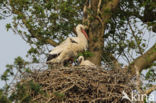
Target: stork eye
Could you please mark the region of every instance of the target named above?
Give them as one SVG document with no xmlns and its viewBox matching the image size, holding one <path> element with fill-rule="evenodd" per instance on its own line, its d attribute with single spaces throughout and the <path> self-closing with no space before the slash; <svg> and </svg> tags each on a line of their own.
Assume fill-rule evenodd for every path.
<svg viewBox="0 0 156 103">
<path fill-rule="evenodd" d="M 79 62 L 81 63 L 82 62 L 82 58 L 80 58 Z"/>
</svg>

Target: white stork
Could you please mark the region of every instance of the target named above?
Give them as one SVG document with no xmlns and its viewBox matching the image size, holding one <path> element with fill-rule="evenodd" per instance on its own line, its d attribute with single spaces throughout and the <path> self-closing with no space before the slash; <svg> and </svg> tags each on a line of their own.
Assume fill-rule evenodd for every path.
<svg viewBox="0 0 156 103">
<path fill-rule="evenodd" d="M 81 24 L 80 24 L 76 27 L 76 31 L 75 29 L 77 36 L 78 37 L 69 37 L 59 45 L 54 48 L 49 54 L 48 58 L 47 59 L 47 63 L 53 64 L 58 63 L 62 63 L 60 64 L 64 63 L 64 61 L 76 56 L 77 56 L 77 53 L 86 49 L 87 49 L 88 45 L 88 37 L 86 31 L 85 33 L 85 29 L 87 29 L 87 26 L 85 26 Z"/>
<path fill-rule="evenodd" d="M 84 57 L 83 56 L 79 56 L 78 59 L 79 65 L 81 66 L 85 66 L 89 67 L 96 68 L 96 65 L 90 61 L 88 60 L 84 60 Z"/>
</svg>

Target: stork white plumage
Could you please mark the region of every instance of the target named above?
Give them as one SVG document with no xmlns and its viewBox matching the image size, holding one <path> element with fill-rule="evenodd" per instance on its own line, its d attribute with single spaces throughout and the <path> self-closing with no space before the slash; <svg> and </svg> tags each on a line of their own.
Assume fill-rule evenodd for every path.
<svg viewBox="0 0 156 103">
<path fill-rule="evenodd" d="M 90 61 L 88 60 L 84 60 L 84 57 L 83 56 L 79 56 L 78 59 L 79 65 L 81 66 L 85 66 L 89 67 L 96 68 L 96 65 Z"/>
<path fill-rule="evenodd" d="M 81 24 L 80 24 L 76 27 L 76 31 L 77 37 L 69 37 L 63 42 L 59 45 L 54 48 L 49 54 L 49 57 L 47 59 L 47 63 L 53 64 L 54 63 L 63 63 L 64 61 L 69 59 L 69 58 L 77 56 L 77 53 L 86 49 L 87 49 L 88 45 L 88 37 L 85 31 L 85 29 L 88 27 Z"/>
</svg>

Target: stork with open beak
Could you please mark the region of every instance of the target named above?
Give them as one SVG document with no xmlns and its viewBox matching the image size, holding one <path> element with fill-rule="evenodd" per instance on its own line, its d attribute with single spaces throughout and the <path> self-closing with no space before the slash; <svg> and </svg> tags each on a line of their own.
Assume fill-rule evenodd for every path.
<svg viewBox="0 0 156 103">
<path fill-rule="evenodd" d="M 86 32 L 85 33 L 85 29 L 87 29 L 87 26 L 81 25 L 83 24 L 78 24 L 75 31 L 76 31 L 77 37 L 69 37 L 59 45 L 57 46 L 52 50 L 51 51 L 49 54 L 48 58 L 47 59 L 47 63 L 53 64 L 57 63 L 61 63 L 61 65 L 64 61 L 76 56 L 77 56 L 77 53 L 81 51 L 86 50 L 88 46 L 88 36 Z"/>
<path fill-rule="evenodd" d="M 88 60 L 84 60 L 84 57 L 83 56 L 79 56 L 78 59 L 78 61 L 80 66 L 85 66 L 95 68 L 97 67 L 95 64 Z"/>
</svg>

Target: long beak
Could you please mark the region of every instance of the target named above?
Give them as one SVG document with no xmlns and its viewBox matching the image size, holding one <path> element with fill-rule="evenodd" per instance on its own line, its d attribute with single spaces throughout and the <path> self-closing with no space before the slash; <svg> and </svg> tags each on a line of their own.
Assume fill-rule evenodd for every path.
<svg viewBox="0 0 156 103">
<path fill-rule="evenodd" d="M 85 36 L 88 41 L 88 36 L 86 32 L 84 31 L 86 30 L 81 29 L 81 31 Z"/>
</svg>

